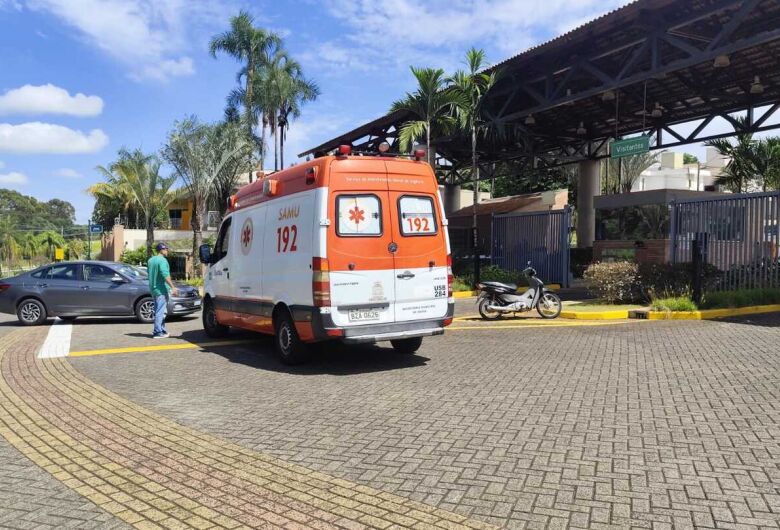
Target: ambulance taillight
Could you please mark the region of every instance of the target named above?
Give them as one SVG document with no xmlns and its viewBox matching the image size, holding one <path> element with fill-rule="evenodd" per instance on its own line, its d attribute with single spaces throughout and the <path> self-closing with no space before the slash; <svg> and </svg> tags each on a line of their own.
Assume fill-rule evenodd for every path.
<svg viewBox="0 0 780 530">
<path fill-rule="evenodd" d="M 448 298 L 453 298 L 453 290 L 454 276 L 452 270 L 452 256 L 448 254 L 447 257 L 447 281 L 448 289 L 447 287 Z"/>
<path fill-rule="evenodd" d="M 327 258 L 314 257 L 312 262 L 313 278 L 312 282 L 313 298 L 314 307 L 329 307 L 331 304 L 330 285 L 329 270 L 329 264 Z"/>
</svg>

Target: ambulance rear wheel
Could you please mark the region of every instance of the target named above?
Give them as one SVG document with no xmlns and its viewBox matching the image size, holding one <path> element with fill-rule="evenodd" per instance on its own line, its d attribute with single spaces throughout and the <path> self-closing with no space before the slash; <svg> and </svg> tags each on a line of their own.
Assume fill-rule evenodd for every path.
<svg viewBox="0 0 780 530">
<path fill-rule="evenodd" d="M 404 354 L 413 354 L 421 347 L 422 343 L 422 337 L 416 337 L 412 338 L 402 339 L 396 340 L 392 340 L 391 343 L 392 346 L 397 353 Z"/>
<path fill-rule="evenodd" d="M 275 343 L 277 355 L 284 364 L 291 365 L 295 365 L 300 364 L 306 360 L 306 356 L 307 350 L 306 346 L 300 339 L 292 319 L 287 311 L 282 311 L 278 316 L 275 323 Z"/>
<path fill-rule="evenodd" d="M 229 327 L 225 325 L 220 324 L 217 319 L 216 312 L 213 301 L 209 300 L 205 301 L 202 313 L 203 326 L 206 333 L 209 337 L 216 338 L 221 338 L 226 336 L 229 331 Z"/>
</svg>

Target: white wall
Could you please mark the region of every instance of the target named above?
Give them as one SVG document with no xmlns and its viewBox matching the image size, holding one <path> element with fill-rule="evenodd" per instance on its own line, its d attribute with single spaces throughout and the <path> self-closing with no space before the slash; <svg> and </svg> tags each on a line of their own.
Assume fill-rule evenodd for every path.
<svg viewBox="0 0 780 530">
<path fill-rule="evenodd" d="M 660 167 L 656 164 L 651 168 L 643 172 L 632 187 L 632 191 L 643 191 L 661 189 L 697 190 L 704 191 L 705 186 L 712 185 L 715 181 L 715 177 L 709 169 L 701 169 L 698 175 L 698 188 L 697 185 L 697 168 L 696 164 L 691 164 L 676 168 L 668 168 Z"/>
<path fill-rule="evenodd" d="M 125 250 L 134 250 L 145 247 L 146 243 L 146 229 L 124 229 L 124 246 Z M 156 229 L 154 233 L 155 242 L 166 242 L 187 240 L 192 241 L 193 235 L 191 231 L 179 230 L 166 230 Z M 203 238 L 216 236 L 216 231 L 203 231 Z"/>
</svg>

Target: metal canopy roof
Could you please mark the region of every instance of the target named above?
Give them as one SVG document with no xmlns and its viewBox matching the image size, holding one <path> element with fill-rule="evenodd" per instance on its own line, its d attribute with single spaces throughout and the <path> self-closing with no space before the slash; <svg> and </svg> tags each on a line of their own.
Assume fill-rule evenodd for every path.
<svg viewBox="0 0 780 530">
<path fill-rule="evenodd" d="M 543 167 L 608 156 L 608 142 L 615 137 L 643 133 L 655 135 L 655 148 L 693 143 L 743 130 L 752 132 L 779 127 L 780 107 L 780 0 L 637 0 L 552 40 L 528 50 L 491 68 L 500 70 L 500 79 L 485 103 L 486 114 L 496 127 L 509 132 L 500 140 L 481 141 L 480 160 L 484 163 L 510 159 L 519 160 Z M 320 156 L 343 143 L 352 143 L 356 149 L 373 149 L 382 140 L 395 138 L 397 128 L 410 116 L 394 112 L 300 154 Z M 470 160 L 469 144 L 458 137 L 436 139 L 437 153 L 457 166 Z M 760 76 L 763 93 L 750 93 L 755 76 Z M 738 112 L 746 113 L 748 123 L 743 127 L 732 115 Z M 715 59 L 727 55 L 729 66 L 714 67 Z M 533 115 L 534 124 L 526 125 L 528 115 Z M 710 130 L 720 121 L 721 131 Z M 581 122 L 586 134 L 577 134 Z M 723 123 L 731 128 L 723 133 Z"/>
</svg>

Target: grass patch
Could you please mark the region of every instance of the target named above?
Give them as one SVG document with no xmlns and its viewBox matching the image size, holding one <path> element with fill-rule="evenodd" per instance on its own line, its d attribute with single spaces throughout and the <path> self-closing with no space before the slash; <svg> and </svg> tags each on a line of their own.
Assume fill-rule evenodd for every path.
<svg viewBox="0 0 780 530">
<path fill-rule="evenodd" d="M 758 289 L 745 289 L 733 291 L 708 293 L 704 298 L 702 305 L 703 309 L 728 308 L 734 308 L 750 306 L 780 304 L 780 289 L 762 288 Z"/>
<path fill-rule="evenodd" d="M 672 297 L 658 298 L 653 300 L 651 305 L 652 311 L 673 312 L 682 312 L 697 311 L 698 307 L 689 296 L 678 296 L 676 297 Z"/>
<path fill-rule="evenodd" d="M 470 286 L 465 279 L 456 277 L 453 282 L 453 292 L 470 291 L 472 290 Z"/>
</svg>

